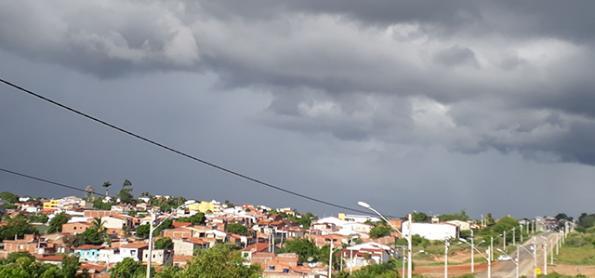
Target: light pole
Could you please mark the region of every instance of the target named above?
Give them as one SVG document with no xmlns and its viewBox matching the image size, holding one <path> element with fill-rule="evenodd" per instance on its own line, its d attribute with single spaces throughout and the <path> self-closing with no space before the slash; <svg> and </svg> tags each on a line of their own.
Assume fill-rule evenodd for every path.
<svg viewBox="0 0 595 278">
<path fill-rule="evenodd" d="M 544 271 L 543 271 L 546 276 L 548 274 L 547 263 L 547 251 L 548 245 L 547 238 L 542 236 L 539 237 L 543 240 L 543 253 L 544 251 L 543 258 L 543 267 Z"/>
<path fill-rule="evenodd" d="M 513 243 L 511 244 L 516 245 L 516 227 L 513 227 L 512 230 L 512 239 Z"/>
<path fill-rule="evenodd" d="M 408 246 L 407 255 L 407 277 L 410 278 L 412 277 L 412 234 L 411 230 L 412 216 L 410 212 L 408 215 L 408 234 L 406 238 Z M 391 228 L 403 236 L 404 236 L 402 232 L 396 227 L 385 217 L 367 203 L 361 201 L 357 203 L 360 206 L 368 209 L 372 211 L 391 226 Z"/>
<path fill-rule="evenodd" d="M 333 239 L 331 238 L 329 249 L 329 260 L 328 273 L 328 277 L 331 278 L 332 276 L 332 268 L 333 250 Z"/>
<path fill-rule="evenodd" d="M 492 251 L 490 246 L 486 252 L 487 256 L 486 256 L 478 249 L 474 246 L 473 246 L 466 240 L 462 238 L 459 238 L 459 242 L 460 241 L 470 246 L 474 249 L 483 257 L 487 260 L 488 264 L 488 278 L 491 278 L 491 271 L 492 259 L 493 249 Z"/>
<path fill-rule="evenodd" d="M 506 231 L 503 231 L 503 250 L 506 250 Z"/>
<path fill-rule="evenodd" d="M 523 224 L 519 225 L 520 229 L 520 242 L 522 245 L 523 239 L 523 225 L 521 225 Z"/>
<path fill-rule="evenodd" d="M 494 258 L 493 257 L 493 236 L 490 236 L 490 259 Z"/>
<path fill-rule="evenodd" d="M 518 247 L 520 247 L 533 257 L 534 264 L 533 271 L 533 277 L 536 277 L 536 273 L 535 271 L 537 267 L 537 262 L 536 249 L 536 245 L 533 245 L 533 251 L 532 251 L 528 249 L 524 246 L 522 245 L 518 245 Z M 535 238 L 533 238 L 533 242 L 535 242 Z M 520 265 L 520 257 L 519 258 L 519 262 L 518 262 Z M 518 253 L 519 252 L 521 250 L 517 250 Z M 520 254 L 517 254 L 518 257 Z"/>
<path fill-rule="evenodd" d="M 474 233 L 473 229 L 469 230 L 471 231 L 471 273 L 474 273 Z"/>
<path fill-rule="evenodd" d="M 519 278 L 519 261 L 520 263 L 519 256 L 520 251 L 519 248 L 521 247 L 517 246 L 516 257 L 516 258 L 511 261 L 515 264 L 515 278 Z M 509 255 L 506 252 L 500 249 L 498 249 L 496 250 L 505 255 Z"/>
<path fill-rule="evenodd" d="M 150 278 L 151 276 L 152 251 L 153 247 L 153 234 L 154 230 L 166 220 L 171 216 L 169 216 L 165 217 L 162 221 L 155 226 L 154 225 L 155 219 L 156 221 L 156 216 L 154 212 L 149 212 L 149 213 L 151 217 L 149 225 L 150 228 L 149 231 L 148 254 L 146 272 L 146 278 Z"/>
<path fill-rule="evenodd" d="M 448 278 L 448 253 L 449 243 L 448 238 L 449 237 L 445 238 L 444 243 L 444 278 Z"/>
</svg>

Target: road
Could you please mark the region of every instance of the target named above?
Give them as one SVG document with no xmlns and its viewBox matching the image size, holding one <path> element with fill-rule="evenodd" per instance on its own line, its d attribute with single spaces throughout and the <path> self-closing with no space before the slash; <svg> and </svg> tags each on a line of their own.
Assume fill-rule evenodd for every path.
<svg viewBox="0 0 595 278">
<path fill-rule="evenodd" d="M 543 270 L 544 257 L 543 250 L 543 244 L 544 240 L 540 236 L 546 237 L 551 245 L 556 240 L 556 233 L 552 232 L 547 232 L 536 236 L 537 250 L 537 260 L 535 261 L 533 257 L 532 251 L 530 251 L 534 241 L 531 239 L 522 244 L 520 250 L 520 260 L 519 277 L 524 275 L 528 277 L 533 277 L 533 270 L 536 265 Z M 516 273 L 516 264 L 512 261 L 506 261 L 502 262 L 498 262 L 496 266 L 493 268 L 492 275 L 493 278 L 514 278 Z M 478 274 L 477 277 L 485 278 L 489 276 L 484 272 Z M 516 257 L 516 251 L 509 255 L 514 258 Z M 547 262 L 549 263 L 549 252 L 548 254 Z M 493 255 L 497 257 L 497 251 Z M 548 253 L 549 251 L 549 246 L 548 247 Z"/>
</svg>

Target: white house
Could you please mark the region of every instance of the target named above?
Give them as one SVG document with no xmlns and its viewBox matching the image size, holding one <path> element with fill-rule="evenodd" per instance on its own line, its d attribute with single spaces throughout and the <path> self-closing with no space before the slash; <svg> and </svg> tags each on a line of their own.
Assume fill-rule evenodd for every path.
<svg viewBox="0 0 595 278">
<path fill-rule="evenodd" d="M 131 258 L 135 260 L 135 261 L 139 261 L 142 257 L 142 253 L 148 248 L 148 246 L 147 242 L 141 241 L 143 242 L 134 242 L 123 245 L 120 246 L 120 255 L 122 259 L 127 258 Z"/>
<path fill-rule="evenodd" d="M 173 261 L 173 254 L 172 250 L 171 250 L 155 249 L 157 250 L 152 250 L 152 254 L 151 252 L 152 257 L 151 262 L 156 265 L 170 265 Z M 148 252 L 144 252 L 142 256 L 142 261 L 146 263 L 147 261 L 148 263 Z"/>
<path fill-rule="evenodd" d="M 413 222 L 411 225 L 412 235 L 418 235 L 429 240 L 443 240 L 449 238 L 458 238 L 459 234 L 459 228 L 458 226 L 446 223 L 417 223 Z M 404 236 L 409 236 L 409 222 L 405 221 L 402 225 L 402 232 Z"/>
<path fill-rule="evenodd" d="M 386 245 L 381 244 L 373 242 L 366 242 L 368 243 L 357 244 L 359 245 L 350 246 L 342 250 L 342 256 L 347 268 L 360 268 L 372 264 L 381 264 L 386 262 L 390 259 L 393 254 L 392 248 Z"/>
</svg>

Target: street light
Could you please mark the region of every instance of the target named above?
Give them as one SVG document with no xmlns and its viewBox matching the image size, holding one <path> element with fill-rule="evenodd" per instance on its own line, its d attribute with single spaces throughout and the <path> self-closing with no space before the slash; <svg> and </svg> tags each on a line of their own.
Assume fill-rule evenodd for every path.
<svg viewBox="0 0 595 278">
<path fill-rule="evenodd" d="M 547 263 L 547 254 L 548 240 L 546 237 L 542 236 L 539 237 L 543 240 L 543 246 L 544 258 L 543 262 L 544 274 L 546 275 L 548 274 Z"/>
<path fill-rule="evenodd" d="M 512 261 L 515 265 L 515 278 L 519 278 L 519 268 L 520 262 L 519 258 L 520 252 L 519 246 L 517 246 L 516 257 Z M 500 249 L 498 249 L 496 250 L 505 255 L 509 255 L 506 252 Z"/>
<path fill-rule="evenodd" d="M 464 243 L 468 245 L 473 249 L 477 251 L 480 255 L 486 259 L 488 263 L 488 278 L 491 278 L 491 272 L 492 256 L 492 252 L 491 248 L 493 247 L 488 247 L 488 249 L 486 251 L 487 256 L 484 255 L 483 252 L 482 252 L 473 245 L 463 238 L 459 238 L 459 241 Z"/>
<path fill-rule="evenodd" d="M 146 278 L 150 278 L 151 276 L 151 265 L 152 259 L 153 239 L 153 234 L 154 230 L 167 220 L 170 216 L 169 215 L 165 217 L 162 221 L 155 226 L 154 225 L 155 219 L 156 221 L 156 216 L 154 212 L 148 212 L 151 216 L 149 232 L 149 233 L 148 256 L 146 274 Z"/>
<path fill-rule="evenodd" d="M 408 234 L 406 238 L 408 246 L 407 254 L 408 252 L 407 267 L 407 277 L 410 278 L 412 277 L 412 234 L 411 230 L 412 216 L 410 212 L 408 215 Z M 360 206 L 368 209 L 372 211 L 382 219 L 388 223 L 391 228 L 403 236 L 404 236 L 402 232 L 396 227 L 385 217 L 366 202 L 359 201 L 358 204 Z"/>
<path fill-rule="evenodd" d="M 537 263 L 536 248 L 537 248 L 535 244 L 533 246 L 533 251 L 532 251 L 528 249 L 525 246 L 521 245 L 517 245 L 523 250 L 527 251 L 533 258 L 534 262 L 534 267 L 532 273 L 533 271 L 533 277 L 536 277 L 536 273 L 535 270 L 537 267 Z M 535 242 L 535 238 L 533 238 L 533 242 Z M 519 259 L 520 260 L 520 256 Z M 519 262 L 520 265 L 520 261 Z"/>
</svg>

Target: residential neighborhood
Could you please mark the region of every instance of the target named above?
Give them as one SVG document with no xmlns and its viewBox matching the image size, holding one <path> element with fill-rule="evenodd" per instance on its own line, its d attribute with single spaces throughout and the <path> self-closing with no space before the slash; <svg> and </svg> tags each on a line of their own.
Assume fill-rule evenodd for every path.
<svg viewBox="0 0 595 278">
<path fill-rule="evenodd" d="M 407 254 L 405 246 L 410 233 L 417 256 L 415 274 L 429 277 L 441 271 L 441 267 L 432 267 L 441 257 L 443 242 L 455 243 L 459 240 L 471 240 L 472 232 L 485 238 L 495 235 L 495 229 L 506 227 L 517 232 L 495 242 L 513 245 L 534 233 L 553 232 L 568 232 L 571 222 L 566 218 L 540 217 L 518 221 L 508 215 L 496 221 L 491 215 L 474 220 L 464 212 L 432 216 L 416 212 L 410 217 L 391 217 L 387 223 L 382 215 L 358 215 L 342 213 L 321 218 L 289 208 L 272 208 L 262 205 L 185 199 L 180 197 L 151 195 L 147 193 L 137 199 L 132 196 L 132 185 L 128 181 L 116 196 L 89 194 L 85 197 L 69 196 L 51 199 L 45 198 L 21 197 L 8 192 L 2 193 L 3 207 L 0 259 L 6 260 L 17 254 L 26 254 L 40 263 L 61 266 L 65 258 L 75 257 L 80 264 L 75 273 L 92 277 L 118 277 L 121 264 L 134 264 L 141 272 L 149 262 L 154 275 L 167 271 L 188 269 L 202 253 L 208 250 L 216 250 L 224 246 L 237 253 L 242 266 L 255 268 L 261 277 L 327 277 L 334 273 L 354 274 L 374 265 L 388 265 L 401 261 L 404 269 Z M 452 255 L 453 266 L 469 252 L 460 245 Z M 486 267 L 479 256 L 477 268 Z"/>
</svg>

